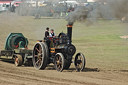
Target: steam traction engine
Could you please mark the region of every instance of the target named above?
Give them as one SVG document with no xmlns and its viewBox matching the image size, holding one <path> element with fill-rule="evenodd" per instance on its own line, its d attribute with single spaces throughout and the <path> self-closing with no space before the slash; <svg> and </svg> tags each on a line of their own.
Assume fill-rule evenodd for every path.
<svg viewBox="0 0 128 85">
<path fill-rule="evenodd" d="M 45 69 L 48 64 L 53 63 L 56 70 L 61 72 L 62 71 L 64 70 L 62 69 L 68 69 L 70 66 L 72 62 L 72 58 L 76 51 L 76 49 L 74 45 L 72 43 L 72 23 L 69 23 L 67 26 L 67 34 L 63 33 L 61 33 L 56 37 L 48 37 L 44 38 L 44 41 L 40 40 L 35 44 L 33 51 L 33 64 L 35 68 L 40 69 Z M 85 65 L 85 58 L 83 54 L 79 53 L 77 53 L 74 60 L 74 64 L 75 66 L 77 71 L 82 71 L 84 69 Z"/>
</svg>

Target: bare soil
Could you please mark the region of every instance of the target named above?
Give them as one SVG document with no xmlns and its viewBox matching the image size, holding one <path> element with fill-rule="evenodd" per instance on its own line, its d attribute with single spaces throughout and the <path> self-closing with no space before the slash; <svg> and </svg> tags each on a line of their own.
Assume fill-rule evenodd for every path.
<svg viewBox="0 0 128 85">
<path fill-rule="evenodd" d="M 106 71 L 96 68 L 87 68 L 82 72 L 76 72 L 74 68 L 73 63 L 71 66 L 69 70 L 65 70 L 62 72 L 58 72 L 53 68 L 54 66 L 52 64 L 48 66 L 45 70 L 38 70 L 33 67 L 27 67 L 23 66 L 19 67 L 16 67 L 10 59 L 1 58 L 0 61 L 0 85 L 128 85 L 128 71 L 126 70 L 119 70 L 121 71 L 113 70 L 104 70 Z"/>
</svg>

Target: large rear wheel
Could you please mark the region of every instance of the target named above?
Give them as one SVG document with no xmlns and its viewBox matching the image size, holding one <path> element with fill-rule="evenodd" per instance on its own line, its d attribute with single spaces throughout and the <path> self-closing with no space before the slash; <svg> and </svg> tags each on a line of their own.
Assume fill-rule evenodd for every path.
<svg viewBox="0 0 128 85">
<path fill-rule="evenodd" d="M 83 71 L 84 67 L 85 69 L 85 64 L 86 62 L 85 57 L 82 53 L 78 53 L 75 57 L 74 64 L 77 71 Z"/>
<path fill-rule="evenodd" d="M 55 61 L 54 65 L 56 70 L 62 72 L 64 68 L 65 62 L 64 57 L 62 53 L 57 53 L 55 56 Z"/>
<path fill-rule="evenodd" d="M 48 57 L 47 50 L 49 49 L 45 47 L 47 46 L 42 42 L 39 42 L 35 44 L 37 45 L 34 46 L 33 53 L 33 57 L 32 61 L 33 59 L 33 64 L 36 69 L 45 69 L 47 65 Z"/>
</svg>

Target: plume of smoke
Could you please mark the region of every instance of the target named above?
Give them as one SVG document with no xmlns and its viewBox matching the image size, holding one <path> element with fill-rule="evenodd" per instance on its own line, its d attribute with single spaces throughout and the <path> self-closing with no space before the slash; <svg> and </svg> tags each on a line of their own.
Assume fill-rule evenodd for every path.
<svg viewBox="0 0 128 85">
<path fill-rule="evenodd" d="M 127 10 L 128 4 L 128 0 L 95 0 L 96 2 L 95 4 L 89 7 L 85 6 L 87 7 L 81 7 L 77 8 L 73 13 L 72 11 L 66 19 L 68 22 L 73 21 L 71 22 L 79 21 L 92 20 L 90 21 L 95 20 L 99 18 L 108 19 L 119 19 L 126 18 L 124 19 L 128 18 L 128 8 Z"/>
<path fill-rule="evenodd" d="M 74 22 L 78 20 L 78 21 L 82 21 L 86 19 L 88 15 L 88 9 L 84 7 L 79 7 L 74 10 L 76 11 L 71 12 L 66 18 L 66 20 L 70 22 Z"/>
<path fill-rule="evenodd" d="M 109 9 L 111 12 L 111 16 L 113 14 L 114 17 L 119 19 L 123 17 L 128 15 L 128 8 L 127 10 L 128 4 L 128 0 L 97 0 L 102 2 L 105 3 L 106 3 L 107 7 L 109 7 L 108 11 Z M 102 11 L 101 10 L 101 12 L 102 12 Z M 110 14 L 110 13 L 109 12 L 109 14 Z"/>
</svg>

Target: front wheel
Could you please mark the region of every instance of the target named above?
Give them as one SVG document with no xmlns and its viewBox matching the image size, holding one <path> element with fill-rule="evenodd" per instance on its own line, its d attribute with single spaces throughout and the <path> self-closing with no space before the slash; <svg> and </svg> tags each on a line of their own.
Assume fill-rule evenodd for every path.
<svg viewBox="0 0 128 85">
<path fill-rule="evenodd" d="M 64 60 L 64 55 L 62 53 L 58 53 L 55 55 L 55 59 L 54 64 L 56 70 L 60 72 L 62 72 L 64 68 L 65 63 Z"/>
<path fill-rule="evenodd" d="M 84 67 L 85 69 L 85 64 L 86 62 L 85 57 L 82 53 L 78 53 L 75 57 L 74 64 L 77 71 L 83 71 Z"/>
</svg>

